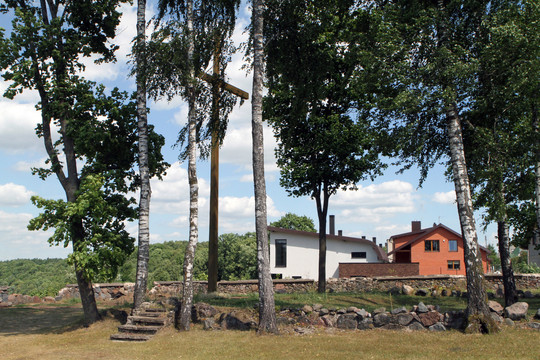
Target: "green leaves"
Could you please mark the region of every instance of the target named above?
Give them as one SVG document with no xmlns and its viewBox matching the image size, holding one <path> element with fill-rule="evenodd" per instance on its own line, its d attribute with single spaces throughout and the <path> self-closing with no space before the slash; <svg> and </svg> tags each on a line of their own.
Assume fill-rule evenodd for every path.
<svg viewBox="0 0 540 360">
<path fill-rule="evenodd" d="M 365 19 L 364 11 L 356 10 L 357 18 L 351 16 L 352 1 L 313 2 L 307 3 L 271 1 L 268 6 L 265 34 L 267 41 L 267 82 L 269 91 L 264 103 L 265 117 L 273 127 L 278 143 L 276 153 L 281 171 L 281 184 L 292 195 L 297 196 L 318 194 L 324 187 L 326 194 L 333 194 L 340 188 L 353 188 L 354 184 L 367 176 L 376 174 L 380 165 L 374 144 L 374 135 L 355 110 L 355 89 L 351 86 L 355 72 L 361 65 L 358 61 L 364 54 L 369 38 L 368 34 L 350 29 L 362 30 L 364 26 L 358 22 Z"/>
<path fill-rule="evenodd" d="M 51 245 L 63 244 L 66 248 L 73 239 L 74 223 L 78 220 L 82 220 L 84 233 L 81 239 L 73 244 L 73 253 L 68 256 L 69 264 L 75 264 L 82 272 L 88 281 L 99 277 L 105 279 L 115 279 L 119 267 L 133 250 L 134 239 L 125 231 L 125 220 L 133 220 L 136 216 L 136 211 L 129 206 L 129 201 L 122 196 L 108 195 L 103 187 L 106 179 L 99 175 L 89 175 L 82 180 L 75 202 L 66 202 L 62 200 L 47 200 L 36 196 L 32 197 L 33 204 L 44 211 L 41 214 L 30 221 L 29 230 L 47 230 L 51 227 L 55 229 L 53 236 L 48 240 Z"/>
<path fill-rule="evenodd" d="M 271 226 L 301 231 L 316 232 L 315 226 L 313 220 L 306 216 L 301 216 L 291 213 L 287 213 L 278 220 L 270 224 Z"/>
</svg>

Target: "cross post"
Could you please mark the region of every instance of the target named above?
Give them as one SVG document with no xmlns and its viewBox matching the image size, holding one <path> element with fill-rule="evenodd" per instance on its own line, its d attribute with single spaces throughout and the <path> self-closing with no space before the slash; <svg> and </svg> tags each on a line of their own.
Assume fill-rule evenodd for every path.
<svg viewBox="0 0 540 360">
<path fill-rule="evenodd" d="M 209 246 L 208 269 L 208 292 L 217 292 L 218 262 L 218 222 L 219 194 L 219 138 L 215 128 L 212 133 L 211 144 L 211 173 L 210 196 L 209 231 Z M 220 78 L 219 64 L 220 62 L 221 49 L 219 45 L 215 46 L 214 53 L 213 76 L 202 72 L 198 77 L 212 85 L 212 100 L 211 121 L 216 125 L 219 121 L 219 94 L 221 88 L 245 100 L 249 98 L 248 93 L 232 85 L 227 83 Z"/>
</svg>

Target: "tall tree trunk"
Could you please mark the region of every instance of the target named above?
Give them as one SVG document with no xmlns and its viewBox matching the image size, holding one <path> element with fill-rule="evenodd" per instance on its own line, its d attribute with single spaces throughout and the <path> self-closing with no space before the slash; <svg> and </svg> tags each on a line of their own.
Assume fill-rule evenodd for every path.
<svg viewBox="0 0 540 360">
<path fill-rule="evenodd" d="M 269 333 L 277 333 L 273 284 L 270 273 L 269 251 L 267 225 L 266 190 L 264 168 L 264 149 L 262 119 L 262 101 L 264 60 L 263 37 L 263 20 L 264 0 L 253 0 L 252 17 L 253 41 L 253 79 L 252 102 L 252 155 L 255 199 L 255 212 L 257 247 L 258 280 L 259 294 L 259 320 L 258 333 Z"/>
<path fill-rule="evenodd" d="M 327 190 L 326 185 L 323 185 L 322 193 L 323 199 L 321 203 L 321 189 L 318 189 L 314 194 L 316 202 L 318 218 L 319 222 L 319 256 L 318 279 L 318 293 L 325 293 L 326 291 L 326 227 L 328 207 L 329 195 Z"/>
<path fill-rule="evenodd" d="M 196 167 L 196 130 L 195 87 L 193 83 L 195 81 L 195 74 L 193 61 L 194 45 L 193 22 L 193 0 L 186 1 L 188 34 L 189 38 L 188 53 L 189 78 L 190 84 L 187 88 L 189 109 L 188 118 L 188 178 L 190 190 L 190 222 L 189 241 L 185 253 L 183 273 L 184 273 L 182 303 L 179 317 L 176 325 L 178 329 L 188 331 L 190 327 L 191 314 L 193 299 L 193 280 L 194 257 L 198 239 L 198 185 Z"/>
<path fill-rule="evenodd" d="M 484 286 L 482 264 L 478 246 L 478 242 L 469 182 L 464 151 L 460 117 L 455 103 L 450 103 L 446 109 L 447 127 L 452 168 L 457 201 L 458 212 L 463 235 L 465 268 L 466 272 L 468 305 L 467 306 L 467 331 L 488 333 L 496 330 L 496 326 L 490 316 L 490 311 L 487 305 L 487 295 Z"/>
<path fill-rule="evenodd" d="M 149 248 L 150 239 L 149 224 L 149 213 L 151 193 L 148 156 L 148 130 L 146 100 L 146 80 L 145 71 L 146 67 L 145 36 L 145 30 L 146 26 L 145 15 L 146 0 L 138 0 L 137 17 L 136 63 L 137 69 L 137 110 L 138 126 L 139 148 L 139 168 L 141 180 L 141 185 L 139 207 L 139 223 L 137 269 L 134 293 L 134 301 L 133 308 L 136 311 L 144 301 L 146 293 L 148 276 Z"/>
<path fill-rule="evenodd" d="M 506 220 L 498 222 L 498 245 L 503 277 L 503 282 L 505 298 L 505 306 L 509 306 L 513 304 L 517 301 L 517 295 L 513 270 L 511 264 L 509 245 L 509 228 Z"/>
<path fill-rule="evenodd" d="M 534 137 L 533 144 L 535 151 L 535 200 L 536 220 L 536 224 L 534 234 L 534 244 L 540 244 L 540 147 L 538 143 L 539 130 L 538 115 L 537 108 L 533 104 L 532 109 L 532 115 L 533 135 Z"/>
<path fill-rule="evenodd" d="M 97 308 L 92 282 L 85 279 L 81 268 L 76 260 L 74 264 L 76 275 L 76 277 L 84 315 L 84 325 L 88 326 L 102 319 Z M 72 225 L 72 237 L 73 251 L 76 252 L 84 238 L 84 233 L 82 221 L 79 219 L 74 219 Z"/>
</svg>

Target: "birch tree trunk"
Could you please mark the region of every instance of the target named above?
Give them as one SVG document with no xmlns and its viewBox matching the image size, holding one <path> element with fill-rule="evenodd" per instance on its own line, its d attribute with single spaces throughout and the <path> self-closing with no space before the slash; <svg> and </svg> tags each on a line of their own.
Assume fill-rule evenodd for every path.
<svg viewBox="0 0 540 360">
<path fill-rule="evenodd" d="M 189 110 L 188 115 L 188 178 L 190 190 L 190 214 L 189 221 L 190 225 L 188 246 L 185 253 L 183 273 L 184 272 L 182 303 L 176 326 L 179 330 L 189 331 L 190 327 L 192 303 L 193 303 L 193 280 L 194 256 L 198 239 L 198 185 L 196 167 L 196 130 L 195 87 L 193 83 L 195 81 L 195 75 L 193 61 L 194 46 L 193 23 L 193 0 L 186 1 L 188 35 L 189 37 L 188 53 L 189 79 L 190 83 L 187 90 Z"/>
<path fill-rule="evenodd" d="M 490 317 L 490 311 L 487 304 L 487 295 L 484 286 L 482 264 L 479 252 L 477 235 L 465 157 L 460 119 L 456 103 L 451 103 L 446 110 L 447 130 L 448 134 L 452 168 L 457 201 L 458 212 L 463 235 L 465 267 L 466 271 L 468 305 L 467 306 L 467 331 L 489 333 L 496 330 L 496 325 Z"/>
<path fill-rule="evenodd" d="M 137 69 L 137 110 L 138 126 L 139 148 L 139 168 L 141 180 L 141 185 L 139 207 L 139 229 L 137 267 L 136 280 L 134 292 L 134 303 L 133 308 L 135 312 L 144 301 L 146 293 L 148 276 L 149 246 L 150 239 L 149 226 L 149 211 L 151 194 L 148 155 L 148 131 L 146 101 L 146 79 L 145 72 L 146 68 L 145 35 L 145 30 L 146 26 L 145 15 L 146 0 L 138 0 L 137 17 L 136 63 Z"/>
<path fill-rule="evenodd" d="M 511 261 L 509 247 L 509 229 L 508 224 L 506 221 L 506 214 L 504 220 L 498 222 L 498 245 L 503 277 L 503 282 L 505 298 L 505 306 L 507 307 L 513 304 L 517 301 L 517 295 L 513 270 L 511 265 Z"/>
<path fill-rule="evenodd" d="M 264 0 L 253 0 L 252 16 L 253 38 L 253 79 L 252 102 L 252 155 L 255 201 L 255 212 L 257 247 L 258 283 L 259 293 L 259 320 L 258 333 L 277 333 L 273 284 L 270 273 L 267 221 L 266 192 L 264 166 L 264 151 L 262 117 L 262 102 L 264 59 L 263 38 L 263 20 Z"/>
</svg>

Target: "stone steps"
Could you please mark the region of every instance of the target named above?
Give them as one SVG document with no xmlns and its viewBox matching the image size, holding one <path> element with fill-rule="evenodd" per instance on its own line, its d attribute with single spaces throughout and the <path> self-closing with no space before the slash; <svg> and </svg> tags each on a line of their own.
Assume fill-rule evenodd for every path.
<svg viewBox="0 0 540 360">
<path fill-rule="evenodd" d="M 161 329 L 171 323 L 172 313 L 168 312 L 164 309 L 158 309 L 151 308 L 139 311 L 134 315 L 128 316 L 127 323 L 118 327 L 118 333 L 111 335 L 109 339 L 116 341 L 148 341 Z"/>
</svg>

